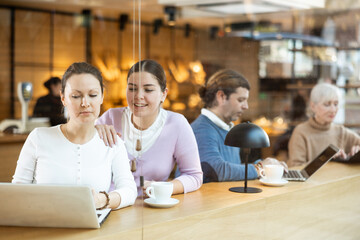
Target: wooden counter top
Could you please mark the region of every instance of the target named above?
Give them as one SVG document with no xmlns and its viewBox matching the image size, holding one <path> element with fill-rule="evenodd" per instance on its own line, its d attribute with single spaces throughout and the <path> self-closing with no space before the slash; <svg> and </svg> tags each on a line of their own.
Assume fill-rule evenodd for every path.
<svg viewBox="0 0 360 240">
<path fill-rule="evenodd" d="M 231 187 L 243 186 L 243 182 L 229 182 L 204 184 L 201 189 L 196 192 L 174 196 L 181 201 L 177 206 L 167 209 L 150 208 L 139 198 L 134 206 L 112 212 L 100 229 L 68 229 L 46 228 L 0 227 L 0 236 L 6 236 L 6 239 L 140 239 L 263 239 L 360 239 L 360 207 L 358 203 L 360 198 L 360 165 L 348 165 L 330 162 L 321 169 L 306 182 L 290 182 L 283 187 L 269 187 L 261 185 L 258 180 L 248 182 L 249 187 L 253 186 L 262 188 L 263 192 L 255 194 L 234 193 L 227 190 Z"/>
<path fill-rule="evenodd" d="M 5 134 L 1 132 L 0 133 L 0 144 L 13 143 L 24 143 L 28 135 L 29 134 Z"/>
<path fill-rule="evenodd" d="M 0 133 L 0 182 L 10 182 L 15 171 L 18 158 L 19 155 L 23 145 L 28 135 L 26 134 L 5 134 L 1 132 Z"/>
</svg>

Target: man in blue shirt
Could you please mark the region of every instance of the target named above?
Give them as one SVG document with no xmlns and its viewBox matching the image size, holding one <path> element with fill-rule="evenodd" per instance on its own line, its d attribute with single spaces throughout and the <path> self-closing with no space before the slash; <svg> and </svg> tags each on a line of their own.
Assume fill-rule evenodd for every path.
<svg viewBox="0 0 360 240">
<path fill-rule="evenodd" d="M 204 175 L 204 183 L 209 182 L 234 181 L 243 180 L 245 176 L 245 165 L 241 164 L 239 152 L 239 148 L 224 145 L 225 138 L 228 132 L 233 126 L 232 121 L 236 121 L 248 107 L 248 102 L 250 85 L 246 78 L 237 72 L 229 69 L 225 69 L 217 72 L 209 78 L 207 82 L 199 90 L 200 97 L 204 103 L 204 107 L 201 111 L 201 115 L 191 124 L 193 130 L 198 144 L 201 164 Z M 248 179 L 254 179 L 258 177 L 258 172 L 261 166 L 267 164 L 280 164 L 277 160 L 269 158 L 263 161 L 258 160 L 256 165 L 249 164 L 248 171 Z"/>
</svg>

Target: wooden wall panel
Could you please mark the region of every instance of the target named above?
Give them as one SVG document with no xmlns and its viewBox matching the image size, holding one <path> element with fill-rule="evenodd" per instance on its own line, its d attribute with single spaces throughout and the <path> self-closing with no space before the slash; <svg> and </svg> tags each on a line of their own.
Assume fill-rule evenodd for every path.
<svg viewBox="0 0 360 240">
<path fill-rule="evenodd" d="M 195 34 L 197 34 L 193 31 L 191 31 L 188 37 L 185 37 L 185 30 L 183 29 L 176 29 L 175 32 L 174 47 L 176 48 L 174 49 L 175 55 L 175 59 L 179 58 L 187 62 L 190 62 L 196 60 L 195 57 L 194 53 L 195 45 Z"/>
<path fill-rule="evenodd" d="M 185 28 L 178 28 L 160 27 L 158 33 L 153 33 L 153 26 L 149 24 L 142 24 L 141 29 L 141 59 L 147 59 L 151 58 L 159 62 L 164 68 L 167 74 L 169 93 L 167 102 L 163 107 L 182 113 L 191 121 L 195 119 L 200 112 L 200 108 L 189 108 L 188 102 L 191 94 L 196 95 L 199 84 L 194 83 L 190 78 L 180 81 L 170 71 L 170 64 L 175 64 L 177 68 L 182 66 L 186 71 L 190 71 L 188 64 L 195 60 L 199 60 L 208 67 L 206 71 L 210 70 L 208 78 L 215 70 L 223 68 L 232 68 L 244 74 L 249 80 L 252 86 L 249 103 L 252 109 L 248 111 L 249 117 L 256 115 L 258 65 L 257 61 L 258 43 L 237 38 L 220 38 L 210 39 L 209 32 L 202 30 L 192 30 L 189 36 L 185 38 Z M 29 112 L 31 116 L 36 99 L 47 92 L 42 83 L 51 76 L 61 76 L 71 63 L 86 60 L 86 30 L 81 24 L 81 20 L 78 15 L 67 15 L 58 13 L 54 14 L 54 29 L 50 26 L 51 13 L 20 10 L 16 10 L 16 55 L 15 82 L 28 81 L 34 83 L 34 97 L 30 104 Z M 113 107 L 127 105 L 125 93 L 126 89 L 126 77 L 129 69 L 139 58 L 139 32 L 138 25 L 135 25 L 135 34 L 133 34 L 133 25 L 129 23 L 125 25 L 125 29 L 120 30 L 117 21 L 106 21 L 97 19 L 92 21 L 92 43 L 91 47 L 94 65 L 98 66 L 104 75 L 106 89 L 103 110 Z M 109 68 L 111 64 L 120 68 L 121 72 L 115 79 L 111 79 Z M 20 117 L 20 106 L 16 98 L 16 117 Z M 1 44 L 6 46 L 6 34 L 1 36 Z M 51 33 L 54 33 L 53 46 L 51 42 Z M 53 60 L 53 70 L 49 69 Z"/>
<path fill-rule="evenodd" d="M 71 16 L 63 15 L 55 14 L 54 27 L 54 75 L 62 75 L 69 65 L 70 66 L 73 62 L 78 62 L 86 60 L 85 49 L 85 29 L 80 24 L 76 16 Z"/>
<path fill-rule="evenodd" d="M 119 47 L 119 40 L 118 42 L 119 34 L 118 23 L 101 20 L 94 20 L 92 24 L 92 63 L 99 68 L 103 75 L 104 82 L 106 87 L 106 91 L 104 97 L 105 103 L 110 102 L 118 102 L 121 97 L 120 90 L 121 86 L 121 82 L 119 68 L 119 54 L 120 56 Z M 108 107 L 113 107 L 111 106 L 105 106 Z"/>
<path fill-rule="evenodd" d="M 157 60 L 162 66 L 166 66 L 168 61 L 170 58 L 173 53 L 174 55 L 174 49 L 171 49 L 171 47 L 172 33 L 173 29 L 162 27 L 157 34 L 150 34 L 149 39 L 149 58 Z"/>
<path fill-rule="evenodd" d="M 21 64 L 22 65 L 29 64 L 34 65 L 39 64 L 43 64 L 48 65 L 50 60 L 49 58 L 50 56 L 49 48 L 50 44 L 50 28 L 49 24 L 50 20 L 50 13 L 39 12 L 20 10 L 16 10 L 15 19 L 15 60 L 17 65 Z"/>
<path fill-rule="evenodd" d="M 33 85 L 33 97 L 29 105 L 29 115 L 32 116 L 32 110 L 37 98 L 42 95 L 47 94 L 47 90 L 43 87 L 43 83 L 50 75 L 49 69 L 50 63 L 50 13 L 18 10 L 15 13 L 15 90 L 14 88 L 15 96 L 15 118 L 21 118 L 21 107 L 17 95 L 17 84 L 20 82 L 31 82 Z"/>
<path fill-rule="evenodd" d="M 10 10 L 4 9 L 0 9 L 0 68 L 0 120 L 10 117 L 11 99 L 10 71 L 10 14 Z"/>
<path fill-rule="evenodd" d="M 121 59 L 121 67 L 126 73 L 135 62 L 139 61 L 139 30 L 138 25 L 135 25 L 135 35 L 133 29 L 134 29 L 132 24 L 126 24 L 126 28 L 122 31 L 119 32 L 119 41 L 121 56 L 120 61 Z M 140 54 L 142 59 L 150 58 L 149 53 L 148 45 L 149 43 L 148 39 L 150 34 L 151 28 L 150 26 L 146 26 L 142 25 L 140 31 L 141 36 L 140 40 L 141 48 Z"/>
<path fill-rule="evenodd" d="M 196 54 L 201 62 L 223 68 L 228 68 L 233 69 L 241 73 L 249 80 L 251 87 L 249 102 L 249 110 L 244 112 L 243 119 L 250 119 L 257 117 L 258 105 L 258 68 L 259 70 L 258 61 L 259 42 L 235 37 L 219 38 L 211 39 L 208 32 L 201 31 L 199 35 L 197 46 L 197 52 Z M 208 79 L 211 76 L 207 76 Z"/>
<path fill-rule="evenodd" d="M 197 40 L 197 45 L 198 51 L 197 55 L 199 56 L 200 60 L 205 62 L 210 63 L 221 66 L 226 60 L 228 56 L 224 53 L 224 47 L 225 49 L 227 43 L 224 40 L 224 38 L 219 38 L 211 39 L 208 32 L 206 31 L 199 31 L 198 34 L 199 34 L 199 38 Z"/>
</svg>

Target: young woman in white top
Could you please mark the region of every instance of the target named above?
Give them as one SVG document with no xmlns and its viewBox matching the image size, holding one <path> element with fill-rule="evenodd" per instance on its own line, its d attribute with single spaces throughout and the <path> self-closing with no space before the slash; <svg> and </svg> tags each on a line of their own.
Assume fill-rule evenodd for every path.
<svg viewBox="0 0 360 240">
<path fill-rule="evenodd" d="M 36 128 L 29 135 L 21 151 L 12 183 L 74 184 L 81 185 L 88 185 L 92 188 L 96 207 L 101 209 L 106 207 L 116 209 L 134 204 L 137 194 L 136 185 L 130 169 L 127 153 L 123 142 L 119 137 L 117 146 L 111 148 L 105 146 L 94 127 L 94 123 L 100 112 L 100 107 L 103 101 L 103 83 L 101 72 L 93 66 L 83 62 L 72 64 L 66 71 L 62 78 L 61 101 L 67 109 L 70 118 L 67 123 L 48 128 Z M 112 180 L 115 185 L 115 190 L 107 194 Z"/>
</svg>

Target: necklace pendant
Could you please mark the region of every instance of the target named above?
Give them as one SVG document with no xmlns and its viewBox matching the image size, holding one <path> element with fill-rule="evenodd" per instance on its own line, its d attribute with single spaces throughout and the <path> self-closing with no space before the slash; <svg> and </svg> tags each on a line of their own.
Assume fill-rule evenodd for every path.
<svg viewBox="0 0 360 240">
<path fill-rule="evenodd" d="M 140 139 L 137 139 L 136 144 L 136 151 L 141 151 L 142 148 Z"/>
<path fill-rule="evenodd" d="M 135 172 L 136 170 L 136 162 L 135 157 L 132 161 L 131 159 L 131 172 Z"/>
</svg>

